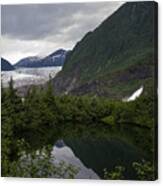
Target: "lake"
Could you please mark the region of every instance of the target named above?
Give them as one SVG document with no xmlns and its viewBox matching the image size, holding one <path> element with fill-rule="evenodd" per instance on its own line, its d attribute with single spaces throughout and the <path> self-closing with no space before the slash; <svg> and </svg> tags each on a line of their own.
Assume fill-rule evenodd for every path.
<svg viewBox="0 0 163 186">
<path fill-rule="evenodd" d="M 144 155 L 135 147 L 115 138 L 107 139 L 92 139 L 79 138 L 75 139 L 69 139 L 59 140 L 55 143 L 53 147 L 52 154 L 55 156 L 56 162 L 61 161 L 71 164 L 80 169 L 75 178 L 80 179 L 102 179 L 104 175 L 104 169 L 113 170 L 117 166 L 124 166 L 127 170 L 124 174 L 126 179 L 135 179 L 135 173 L 132 168 L 132 163 L 135 161 L 140 161 L 143 159 Z"/>
<path fill-rule="evenodd" d="M 59 137 L 58 140 L 53 137 L 46 143 L 53 144 L 53 148 L 52 153 L 55 157 L 58 162 L 62 160 L 75 166 L 79 168 L 79 172 L 76 176 L 76 178 L 83 179 L 104 179 L 104 171 L 105 167 L 108 171 L 112 171 L 116 166 L 124 166 L 126 170 L 124 173 L 125 179 L 131 179 L 131 180 L 136 178 L 135 171 L 133 170 L 132 163 L 135 162 L 140 162 L 144 159 L 148 160 L 149 158 L 153 159 L 149 154 L 145 148 L 145 144 L 149 141 L 149 133 L 148 129 L 143 129 L 136 126 L 131 128 L 127 125 L 116 129 L 106 127 L 101 123 L 93 127 L 86 127 L 80 128 L 80 131 L 76 131 L 75 129 L 71 128 L 66 128 L 61 132 L 64 133 L 59 140 Z M 144 135 L 143 137 L 140 132 L 140 130 Z"/>
<path fill-rule="evenodd" d="M 109 171 L 113 170 L 117 166 L 124 166 L 126 169 L 125 174 L 124 172 L 125 179 L 135 179 L 136 177 L 134 170 L 133 172 L 132 163 L 139 161 L 149 158 L 143 151 L 146 151 L 145 146 L 149 142 L 151 138 L 148 129 L 135 126 L 127 126 L 127 124 L 120 126 L 116 126 L 118 129 L 103 125 L 102 123 L 94 124 L 89 127 L 81 124 L 76 127 L 67 123 L 62 127 L 62 131 L 57 132 L 57 134 L 51 130 L 48 130 L 48 135 L 40 142 L 39 138 L 36 134 L 36 140 L 33 140 L 35 135 L 31 135 L 32 142 L 28 136 L 29 141 L 36 149 L 40 147 L 40 143 L 43 146 L 50 145 L 54 146 L 51 153 L 55 156 L 54 164 L 61 161 L 65 161 L 66 163 L 71 164 L 80 169 L 75 178 L 80 179 L 104 179 L 104 169 L 107 169 Z M 49 75 L 54 78 L 61 69 L 61 67 L 47 67 L 45 68 L 25 68 L 17 69 L 14 71 L 6 71 L 1 73 L 2 81 L 4 86 L 8 86 L 7 85 L 11 77 L 12 77 L 15 83 L 15 87 L 20 87 L 25 85 L 38 84 L 42 84 L 49 80 Z"/>
</svg>

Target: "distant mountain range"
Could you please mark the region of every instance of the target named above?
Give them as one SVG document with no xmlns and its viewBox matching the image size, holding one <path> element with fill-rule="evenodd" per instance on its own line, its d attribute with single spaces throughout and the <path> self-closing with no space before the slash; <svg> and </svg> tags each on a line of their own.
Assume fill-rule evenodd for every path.
<svg viewBox="0 0 163 186">
<path fill-rule="evenodd" d="M 66 56 L 68 52 L 68 51 L 61 49 L 58 50 L 47 56 L 43 58 L 40 58 L 36 56 L 23 58 L 14 65 L 17 68 L 23 68 L 21 67 L 30 68 L 47 67 L 50 66 L 63 66 Z"/>
<path fill-rule="evenodd" d="M 53 84 L 56 94 L 88 95 L 101 96 L 108 97 L 114 99 L 121 99 L 125 96 L 130 95 L 142 85 L 146 87 L 150 86 L 154 86 L 154 79 L 157 62 L 155 58 L 157 42 L 157 4 L 153 1 L 149 1 L 147 2 L 129 2 L 124 4 L 115 12 L 103 22 L 93 31 L 86 34 L 81 41 L 79 41 L 71 52 L 67 56 L 66 60 L 62 69 L 53 80 Z"/>
<path fill-rule="evenodd" d="M 3 58 L 1 58 L 1 70 L 4 71 L 9 71 L 14 70 L 14 68 L 10 63 L 10 62 Z"/>
</svg>

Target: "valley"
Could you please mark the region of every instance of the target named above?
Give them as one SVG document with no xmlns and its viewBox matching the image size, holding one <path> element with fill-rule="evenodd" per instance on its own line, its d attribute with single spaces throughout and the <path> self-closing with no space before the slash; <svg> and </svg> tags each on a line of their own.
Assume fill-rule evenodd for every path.
<svg viewBox="0 0 163 186">
<path fill-rule="evenodd" d="M 2 121 L 2 176 L 6 177 L 59 178 L 125 180 L 156 180 L 158 172 L 157 145 L 157 133 L 158 121 L 157 106 L 158 108 L 157 81 L 158 77 L 157 70 L 158 66 L 157 61 L 157 3 L 153 2 L 128 2 L 123 4 L 104 20 L 94 29 L 86 33 L 74 46 L 71 50 L 60 48 L 43 57 L 35 56 L 27 56 L 19 60 L 14 65 L 5 59 L 1 59 L 2 103 L 2 111 L 1 115 Z M 64 36 L 68 36 L 63 39 L 66 47 L 66 38 L 72 37 L 62 34 L 66 32 L 58 32 Z M 82 15 L 78 14 L 77 18 Z M 56 38 L 60 36 L 56 34 Z M 70 30 L 74 28 L 73 25 Z"/>
</svg>

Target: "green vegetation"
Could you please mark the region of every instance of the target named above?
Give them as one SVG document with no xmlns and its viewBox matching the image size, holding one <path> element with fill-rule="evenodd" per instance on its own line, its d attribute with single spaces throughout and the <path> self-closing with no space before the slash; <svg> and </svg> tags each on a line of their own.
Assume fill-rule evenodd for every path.
<svg viewBox="0 0 163 186">
<path fill-rule="evenodd" d="M 154 172 L 155 170 L 152 164 L 150 163 L 152 162 L 147 162 L 143 160 L 142 162 L 138 163 L 139 162 L 134 162 L 133 164 L 133 168 L 134 168 L 138 176 L 138 179 L 143 180 L 154 180 Z"/>
<path fill-rule="evenodd" d="M 143 160 L 142 162 L 133 162 L 133 165 L 132 165 L 137 176 L 137 179 L 142 180 L 152 180 L 156 179 L 154 177 L 154 169 L 151 163 L 149 162 L 147 162 Z M 121 166 L 117 166 L 111 171 L 106 171 L 108 170 L 104 169 L 104 179 L 121 180 L 125 179 L 124 178 L 124 173 L 125 167 Z"/>
<path fill-rule="evenodd" d="M 26 143 L 22 140 L 21 139 L 20 144 L 21 145 L 18 152 L 19 158 L 11 162 L 10 163 L 7 168 L 8 168 L 8 171 L 7 171 L 5 176 L 14 177 L 20 177 L 39 178 L 54 178 L 52 177 L 59 178 L 74 178 L 74 176 L 78 173 L 78 169 L 72 165 L 71 164 L 67 164 L 63 161 L 59 162 L 59 163 L 54 165 L 55 157 L 51 155 L 51 148 L 46 147 L 39 150 L 30 152 L 22 151 L 22 149 L 25 144 Z"/>
<path fill-rule="evenodd" d="M 105 169 L 104 170 L 104 179 L 121 180 L 124 179 L 123 173 L 125 169 L 124 167 L 120 166 L 116 166 L 115 169 L 109 172 Z"/>
<path fill-rule="evenodd" d="M 103 96 L 115 99 L 121 99 L 125 96 L 129 96 L 134 91 L 139 88 L 142 84 L 150 79 L 154 79 L 155 57 L 155 51 L 154 46 L 156 46 L 156 39 L 154 39 L 154 35 L 156 35 L 155 18 L 154 12 L 155 13 L 157 6 L 154 2 L 134 2 L 130 3 L 126 3 L 123 5 L 115 12 L 97 27 L 94 31 L 90 32 L 79 42 L 76 45 L 67 58 L 62 71 L 54 78 L 53 82 L 56 93 L 63 94 L 68 91 L 69 94 L 76 95 L 90 95 Z"/>
<path fill-rule="evenodd" d="M 119 139 L 118 142 L 113 140 L 112 141 L 115 148 L 119 146 L 123 149 L 125 144 L 120 142 L 125 142 L 127 150 L 134 156 L 133 152 L 129 145 L 137 149 L 143 156 L 145 160 L 141 162 L 135 161 L 130 162 L 135 173 L 131 178 L 142 180 L 153 180 L 157 178 L 157 150 L 156 143 L 157 121 L 157 95 L 155 87 L 156 86 L 156 63 L 154 46 L 156 46 L 157 38 L 155 38 L 157 27 L 155 21 L 157 4 L 154 2 L 133 2 L 131 3 L 126 3 L 115 12 L 98 27 L 93 32 L 89 32 L 74 48 L 68 55 L 62 71 L 58 73 L 54 80 L 52 78 L 44 88 L 31 87 L 23 99 L 17 95 L 16 91 L 13 87 L 13 83 L 12 78 L 7 89 L 2 88 L 2 112 L 1 110 L 2 122 L 2 176 L 41 177 L 74 178 L 78 171 L 76 167 L 69 165 L 64 162 L 56 165 L 51 163 L 56 159 L 51 154 L 51 146 L 59 139 L 69 138 L 69 144 L 73 138 L 84 138 L 87 151 L 98 151 L 97 147 L 102 144 L 102 150 L 106 147 L 101 139 Z M 103 175 L 98 174 L 101 178 L 108 179 L 131 179 L 127 175 L 130 171 L 129 165 L 124 167 L 123 161 L 121 162 L 120 156 L 126 160 L 131 158 L 119 153 L 114 154 L 118 156 L 117 165 L 113 164 L 110 170 L 107 170 L 107 164 Z M 132 102 L 121 102 L 122 98 L 129 96 L 142 85 L 144 86 L 143 94 L 139 98 Z M 90 147 L 87 143 L 86 139 L 93 141 L 100 139 Z M 82 156 L 86 153 L 79 145 L 77 150 Z M 103 157 L 113 161 L 107 152 Z M 93 165 L 92 154 L 86 160 L 89 160 Z M 99 154 L 94 152 L 93 156 L 97 156 Z M 83 144 L 80 140 L 78 144 Z M 99 164 L 97 170 L 101 168 Z M 111 148 L 110 144 L 107 148 Z"/>
<path fill-rule="evenodd" d="M 152 174 L 145 163 L 141 168 L 138 163 L 133 165 L 138 172 L 144 172 L 145 175 L 139 176 L 138 179 L 149 179 L 146 176 L 146 172 L 150 172 L 154 178 L 157 171 L 155 166 L 156 162 L 154 161 L 156 148 L 154 144 L 155 128 L 154 108 L 156 104 L 155 96 L 152 94 L 153 90 L 148 87 L 150 91 L 147 92 L 135 101 L 131 102 L 125 102 L 110 100 L 106 98 L 83 96 L 54 96 L 50 80 L 46 90 L 42 90 L 37 88 L 31 88 L 25 98 L 22 101 L 21 97 L 17 96 L 16 91 L 13 87 L 13 81 L 11 80 L 9 88 L 7 89 L 2 88 L 2 176 L 44 177 L 65 177 L 72 178 L 77 173 L 77 169 L 70 165 L 61 164 L 57 166 L 51 165 L 51 159 L 50 150 L 45 149 L 47 146 L 52 144 L 58 139 L 62 139 L 65 137 L 73 137 L 98 138 L 106 138 L 114 136 L 128 143 L 138 147 L 143 152 L 154 168 Z M 109 178 L 114 179 L 118 178 L 124 170 L 117 168 L 114 170 L 119 172 L 115 175 L 114 172 L 109 173 Z M 36 152 L 40 151 L 39 156 Z"/>
</svg>

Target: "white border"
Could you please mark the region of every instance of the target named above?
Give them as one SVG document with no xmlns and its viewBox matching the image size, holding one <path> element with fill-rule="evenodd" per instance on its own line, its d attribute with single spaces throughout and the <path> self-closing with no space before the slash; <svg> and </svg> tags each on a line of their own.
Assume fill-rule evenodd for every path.
<svg viewBox="0 0 163 186">
<path fill-rule="evenodd" d="M 33 179 L 13 178 L 0 178 L 0 185 L 3 186 L 35 186 L 36 184 L 40 186 L 47 186 L 51 185 L 64 186 L 70 186 L 83 185 L 88 186 L 86 185 L 93 186 L 91 185 L 98 186 L 104 186 L 108 185 L 113 186 L 119 185 L 117 186 L 126 185 L 138 185 L 136 184 L 143 185 L 163 185 L 163 163 L 162 159 L 163 155 L 163 150 L 162 146 L 163 142 L 163 133 L 162 135 L 163 129 L 163 114 L 160 113 L 163 109 L 163 73 L 160 72 L 163 71 L 163 52 L 161 52 L 163 47 L 163 38 L 161 34 L 163 31 L 163 19 L 163 1 L 161 0 L 156 0 L 159 4 L 159 87 L 158 91 L 159 97 L 159 145 L 159 178 L 158 180 L 153 182 L 139 181 L 119 181 L 91 180 L 67 180 L 47 179 Z M 0 4 L 12 4 L 39 3 L 55 3 L 74 2 L 96 2 L 99 0 L 46 0 L 1 0 Z M 134 1 L 132 0 L 127 0 L 130 1 Z M 110 0 L 106 0 L 104 1 L 108 1 Z"/>
</svg>

